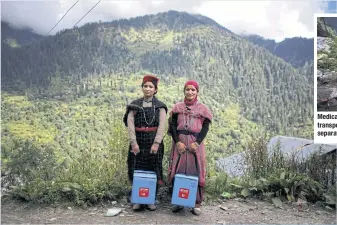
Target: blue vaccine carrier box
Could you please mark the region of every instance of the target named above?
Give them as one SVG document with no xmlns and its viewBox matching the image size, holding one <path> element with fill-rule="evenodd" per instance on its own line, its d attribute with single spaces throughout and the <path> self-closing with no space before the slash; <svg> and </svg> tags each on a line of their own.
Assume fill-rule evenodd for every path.
<svg viewBox="0 0 337 225">
<path fill-rule="evenodd" d="M 156 191 L 157 183 L 157 177 L 155 172 L 151 171 L 135 170 L 134 172 L 133 179 L 132 192 L 131 199 L 131 203 L 136 204 L 155 204 Z"/>
<path fill-rule="evenodd" d="M 173 205 L 177 205 L 187 207 L 191 207 L 191 208 L 195 207 L 197 191 L 199 179 L 197 176 L 193 176 L 182 174 L 176 174 L 174 180 L 174 184 L 172 198 L 171 202 Z"/>
</svg>

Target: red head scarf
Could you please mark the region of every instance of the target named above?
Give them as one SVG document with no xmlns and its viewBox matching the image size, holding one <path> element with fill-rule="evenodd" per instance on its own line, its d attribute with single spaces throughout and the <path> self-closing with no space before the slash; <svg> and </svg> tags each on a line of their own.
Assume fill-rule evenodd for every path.
<svg viewBox="0 0 337 225">
<path fill-rule="evenodd" d="M 147 82 L 152 82 L 157 88 L 157 86 L 159 82 L 159 78 L 156 77 L 152 75 L 146 75 L 143 77 L 143 81 L 142 85 L 143 84 Z"/>
</svg>

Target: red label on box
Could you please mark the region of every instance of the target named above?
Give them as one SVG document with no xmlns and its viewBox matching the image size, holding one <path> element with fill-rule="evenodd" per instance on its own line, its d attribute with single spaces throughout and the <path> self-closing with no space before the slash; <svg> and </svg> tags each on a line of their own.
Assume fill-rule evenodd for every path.
<svg viewBox="0 0 337 225">
<path fill-rule="evenodd" d="M 188 199 L 189 193 L 189 189 L 181 188 L 179 190 L 179 195 L 178 193 L 179 198 L 181 198 Z"/>
<path fill-rule="evenodd" d="M 148 197 L 149 195 L 149 188 L 140 188 L 139 191 L 139 197 Z"/>
</svg>

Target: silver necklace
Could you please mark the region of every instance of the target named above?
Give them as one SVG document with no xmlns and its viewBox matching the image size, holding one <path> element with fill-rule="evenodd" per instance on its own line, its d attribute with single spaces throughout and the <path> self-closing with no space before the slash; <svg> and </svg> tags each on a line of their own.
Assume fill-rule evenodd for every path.
<svg viewBox="0 0 337 225">
<path fill-rule="evenodd" d="M 150 123 L 148 123 L 146 117 L 144 108 L 142 107 L 144 119 L 145 119 L 145 123 L 148 125 L 151 125 L 153 122 L 155 118 L 155 108 L 153 103 L 152 102 L 153 113 L 153 117 Z"/>
</svg>

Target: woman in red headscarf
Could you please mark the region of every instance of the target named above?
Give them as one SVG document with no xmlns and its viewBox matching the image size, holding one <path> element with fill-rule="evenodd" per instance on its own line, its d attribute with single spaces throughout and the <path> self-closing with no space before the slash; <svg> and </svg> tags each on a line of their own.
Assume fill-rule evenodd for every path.
<svg viewBox="0 0 337 225">
<path fill-rule="evenodd" d="M 157 77 L 150 75 L 145 75 L 142 84 L 143 97 L 131 102 L 127 107 L 123 120 L 128 129 L 129 136 L 130 140 L 129 151 L 127 162 L 128 166 L 128 174 L 130 182 L 132 183 L 134 170 L 144 170 L 156 172 L 158 183 L 159 184 L 163 184 L 163 178 L 162 163 L 164 152 L 164 147 L 163 140 L 167 110 L 167 106 L 162 102 L 158 100 L 155 96 L 158 90 L 158 84 L 159 80 Z M 136 204 L 132 206 L 134 210 L 139 210 L 143 208 L 142 205 Z M 148 209 L 152 210 L 156 209 L 156 205 L 148 205 Z M 157 192 L 158 190 L 158 185 L 157 186 Z"/>
<path fill-rule="evenodd" d="M 184 88 L 184 93 L 185 97 L 184 101 L 175 104 L 170 114 L 169 123 L 169 133 L 172 137 L 172 147 L 169 162 L 170 162 L 168 176 L 169 180 L 173 185 L 175 174 L 180 173 L 190 175 L 196 175 L 199 177 L 199 181 L 195 208 L 193 208 L 192 213 L 199 216 L 202 212 L 200 207 L 203 199 L 206 173 L 206 158 L 204 142 L 203 141 L 207 134 L 212 118 L 212 114 L 210 110 L 206 105 L 199 102 L 198 100 L 199 86 L 196 81 L 191 80 L 186 82 Z M 172 211 L 177 212 L 184 208 L 180 206 L 175 206 Z"/>
</svg>

